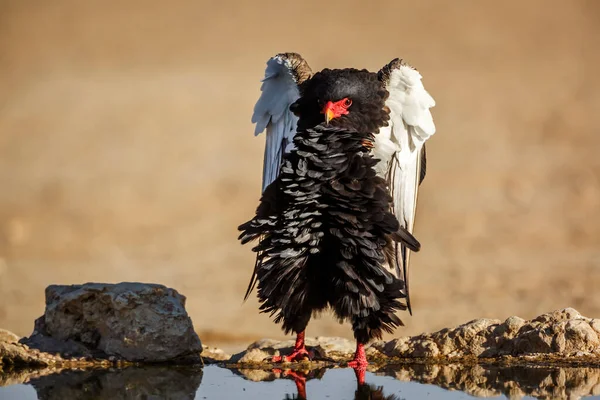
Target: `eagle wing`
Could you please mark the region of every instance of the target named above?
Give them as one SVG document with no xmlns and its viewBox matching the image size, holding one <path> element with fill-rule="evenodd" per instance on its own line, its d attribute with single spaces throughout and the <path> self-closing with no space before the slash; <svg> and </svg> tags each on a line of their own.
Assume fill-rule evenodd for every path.
<svg viewBox="0 0 600 400">
<path fill-rule="evenodd" d="M 418 71 L 401 60 L 394 59 L 379 71 L 378 77 L 384 83 L 389 94 L 386 104 L 390 111 L 389 125 L 382 128 L 376 138 L 373 153 L 380 161 L 376 167 L 378 174 L 387 180 L 392 198 L 393 211 L 401 226 L 412 234 L 414 226 L 418 189 L 425 175 L 426 165 L 425 143 L 435 132 L 435 127 L 430 110 L 436 103 L 425 89 L 421 81 L 421 76 Z M 408 311 L 412 313 L 409 292 L 409 265 L 410 251 L 404 244 L 396 242 L 392 244 L 394 248 L 390 267 L 395 268 L 397 276 L 404 280 Z"/>
<path fill-rule="evenodd" d="M 312 72 L 306 61 L 298 53 L 280 53 L 268 60 L 264 78 L 261 87 L 261 94 L 254 108 L 252 122 L 256 124 L 255 129 L 255 136 L 266 130 L 266 138 L 263 167 L 262 191 L 264 196 L 273 196 L 273 189 L 266 191 L 270 184 L 275 181 L 279 174 L 282 160 L 285 154 L 290 152 L 294 148 L 293 139 L 296 132 L 298 118 L 290 111 L 290 107 L 300 96 L 302 83 L 311 77 Z M 244 298 L 246 300 L 256 284 L 256 269 L 258 265 L 260 254 L 257 254 L 255 267 Z"/>
<path fill-rule="evenodd" d="M 298 118 L 290 110 L 290 105 L 300 97 L 300 85 L 313 74 L 306 61 L 297 53 L 281 53 L 268 60 L 264 78 L 261 87 L 261 94 L 254 108 L 252 122 L 256 124 L 255 136 L 266 130 L 266 140 L 264 156 L 262 191 L 278 177 L 282 156 L 293 148 L 293 138 L 296 132 Z"/>
</svg>

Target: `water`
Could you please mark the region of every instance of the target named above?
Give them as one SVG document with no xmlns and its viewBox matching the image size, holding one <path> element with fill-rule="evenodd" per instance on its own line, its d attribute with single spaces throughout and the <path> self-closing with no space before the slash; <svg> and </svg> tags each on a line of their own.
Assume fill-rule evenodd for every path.
<svg viewBox="0 0 600 400">
<path fill-rule="evenodd" d="M 303 372 L 297 371 L 230 370 L 215 366 L 200 368 L 151 367 L 104 370 L 69 371 L 51 374 L 44 372 L 0 373 L 0 400 L 116 399 L 259 399 L 264 400 L 299 399 L 304 389 L 307 399 L 342 399 L 354 400 L 379 399 L 383 400 L 418 399 L 471 399 L 477 397 L 516 398 L 565 398 L 574 399 L 587 396 L 600 399 L 600 379 L 600 367 L 572 368 L 521 366 L 512 367 L 449 365 L 405 365 L 388 367 L 366 375 L 366 385 L 358 386 L 354 370 L 337 368 L 316 370 Z"/>
</svg>

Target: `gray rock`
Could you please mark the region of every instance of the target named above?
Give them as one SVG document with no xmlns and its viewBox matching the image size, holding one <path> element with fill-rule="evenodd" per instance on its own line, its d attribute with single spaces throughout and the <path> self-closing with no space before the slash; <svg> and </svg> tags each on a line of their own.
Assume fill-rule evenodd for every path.
<svg viewBox="0 0 600 400">
<path fill-rule="evenodd" d="M 145 362 L 171 361 L 189 355 L 198 355 L 202 350 L 201 343 L 193 328 L 192 322 L 185 309 L 185 298 L 175 290 L 156 284 L 130 283 L 108 284 L 88 283 L 83 285 L 51 285 L 46 290 L 46 309 L 44 315 L 36 321 L 34 333 L 22 342 L 33 348 L 66 356 L 104 357 L 111 356 L 130 361 Z"/>
</svg>

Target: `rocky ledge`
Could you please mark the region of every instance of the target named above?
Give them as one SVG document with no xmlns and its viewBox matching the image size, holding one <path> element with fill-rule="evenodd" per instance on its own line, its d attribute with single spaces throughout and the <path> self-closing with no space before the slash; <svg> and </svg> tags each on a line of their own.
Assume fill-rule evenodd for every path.
<svg viewBox="0 0 600 400">
<path fill-rule="evenodd" d="M 600 319 L 586 318 L 571 307 L 538 316 L 530 321 L 515 316 L 504 320 L 482 319 L 474 320 L 454 328 L 448 328 L 432 333 L 371 343 L 367 349 L 367 354 L 372 362 L 377 364 L 399 362 L 488 362 L 496 360 L 524 361 L 529 362 L 539 361 L 594 364 L 600 365 Z M 208 362 L 217 362 L 227 364 L 261 364 L 273 356 L 288 353 L 295 342 L 264 339 L 252 344 L 243 352 L 230 356 L 217 349 L 205 348 L 203 355 Z M 355 350 L 355 342 L 346 339 L 317 337 L 307 339 L 307 346 L 314 354 L 314 360 L 337 362 L 348 360 Z"/>
</svg>

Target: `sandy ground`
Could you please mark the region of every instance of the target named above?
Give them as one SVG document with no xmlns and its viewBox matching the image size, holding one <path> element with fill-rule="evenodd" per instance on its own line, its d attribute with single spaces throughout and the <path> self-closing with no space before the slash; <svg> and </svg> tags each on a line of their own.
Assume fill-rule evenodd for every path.
<svg viewBox="0 0 600 400">
<path fill-rule="evenodd" d="M 253 253 L 236 242 L 236 226 L 253 215 L 260 191 L 263 137 L 254 138 L 250 118 L 267 58 L 280 51 L 300 51 L 314 68 L 355 66 L 376 70 L 398 55 L 420 69 L 426 86 L 439 103 L 433 112 L 439 133 L 429 142 L 429 174 L 422 188 L 416 232 L 424 247 L 413 259 L 412 284 L 414 315 L 396 335 L 414 334 L 482 317 L 502 318 L 515 314 L 526 317 L 571 305 L 586 315 L 600 316 L 600 123 L 600 3 L 593 1 L 382 1 L 368 6 L 359 1 L 299 2 L 269 1 L 235 2 L 132 0 L 128 1 L 0 0 L 0 326 L 24 335 L 31 332 L 34 319 L 44 311 L 44 288 L 51 283 L 140 281 L 164 283 L 186 295 L 188 309 L 203 340 L 224 347 L 262 337 L 283 337 L 278 327 L 257 312 L 257 301 L 241 302 L 253 265 Z M 326 315 L 309 325 L 309 335 L 352 335 L 349 327 Z"/>
</svg>

